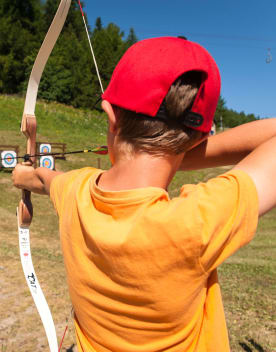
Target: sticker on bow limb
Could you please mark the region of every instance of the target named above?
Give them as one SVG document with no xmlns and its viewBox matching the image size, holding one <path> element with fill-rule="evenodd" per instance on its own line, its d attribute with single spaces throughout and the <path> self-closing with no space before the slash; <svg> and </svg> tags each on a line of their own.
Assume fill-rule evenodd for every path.
<svg viewBox="0 0 276 352">
<path fill-rule="evenodd" d="M 14 168 L 17 164 L 17 158 L 16 160 L 17 155 L 15 151 L 4 151 L 1 153 L 2 165 L 5 168 Z"/>
<path fill-rule="evenodd" d="M 40 167 L 44 167 L 49 169 L 54 170 L 55 166 L 54 159 L 52 156 L 42 156 L 40 159 Z"/>
<path fill-rule="evenodd" d="M 47 154 L 51 153 L 51 145 L 49 144 L 40 144 L 39 151 L 40 149 L 40 154 Z"/>
</svg>

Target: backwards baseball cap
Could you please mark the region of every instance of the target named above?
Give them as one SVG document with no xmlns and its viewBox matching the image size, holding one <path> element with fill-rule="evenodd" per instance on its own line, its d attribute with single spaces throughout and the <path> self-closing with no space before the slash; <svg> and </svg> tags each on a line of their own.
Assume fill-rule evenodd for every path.
<svg viewBox="0 0 276 352">
<path fill-rule="evenodd" d="M 214 60 L 208 52 L 203 47 L 196 43 L 187 40 L 181 37 L 161 37 L 159 38 L 147 39 L 136 43 L 127 50 L 117 65 L 114 71 L 110 83 L 101 98 L 119 107 L 133 111 L 139 114 L 162 119 L 166 119 L 165 105 L 163 102 L 172 84 L 182 75 L 190 71 L 197 71 L 202 72 L 202 80 L 198 92 L 191 109 L 183 114 L 180 118 L 183 125 L 204 132 L 210 132 L 214 116 L 220 93 L 220 76 L 218 68 Z"/>
</svg>

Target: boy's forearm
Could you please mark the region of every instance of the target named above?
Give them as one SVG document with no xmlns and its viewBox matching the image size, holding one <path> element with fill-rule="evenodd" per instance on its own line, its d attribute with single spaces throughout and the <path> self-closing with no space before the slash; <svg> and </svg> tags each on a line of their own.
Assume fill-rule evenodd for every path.
<svg viewBox="0 0 276 352">
<path fill-rule="evenodd" d="M 44 195 L 50 195 L 50 186 L 53 179 L 59 174 L 61 174 L 61 172 L 54 171 L 46 168 L 39 168 L 35 169 L 32 167 L 18 164 L 13 172 L 13 182 L 16 187 L 21 189 L 25 189 L 31 192 Z"/>
<path fill-rule="evenodd" d="M 216 135 L 208 138 L 205 142 L 187 152 L 184 157 L 180 170 L 190 170 L 229 165 L 235 165 L 260 145 L 275 136 L 276 136 L 276 118 L 260 120 L 244 124 Z"/>
<path fill-rule="evenodd" d="M 258 195 L 259 214 L 260 216 L 264 214 L 276 206 L 276 190 L 275 186 L 276 172 L 276 160 L 275 156 L 276 148 L 276 136 L 263 143 L 245 158 L 240 162 L 234 166 L 234 169 L 241 170 L 250 176 L 255 185 Z"/>
<path fill-rule="evenodd" d="M 63 173 L 61 172 L 60 172 L 52 170 L 42 167 L 35 169 L 35 174 L 37 179 L 37 183 L 33 185 L 33 190 L 29 190 L 32 192 L 47 195 L 51 194 L 50 193 L 50 187 L 52 180 L 58 175 Z"/>
</svg>

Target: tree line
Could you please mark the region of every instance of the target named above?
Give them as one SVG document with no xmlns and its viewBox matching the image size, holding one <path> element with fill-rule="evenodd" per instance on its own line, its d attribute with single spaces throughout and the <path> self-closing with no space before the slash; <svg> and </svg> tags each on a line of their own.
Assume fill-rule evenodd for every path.
<svg viewBox="0 0 276 352">
<path fill-rule="evenodd" d="M 77 0 L 73 0 L 62 32 L 44 70 L 39 89 L 38 98 L 48 101 L 55 101 L 79 108 L 94 109 L 101 93 L 100 87 L 90 50 Z M 38 51 L 51 23 L 59 4 L 58 0 L 1 0 L 0 5 L 0 94 L 16 94 L 23 95 L 26 90 L 29 76 Z M 126 35 L 114 22 L 104 26 L 99 16 L 96 21 L 93 28 L 89 27 L 89 32 L 104 88 L 107 86 L 114 68 L 121 57 L 128 48 L 138 40 L 133 27 Z M 225 101 L 221 96 L 216 114 L 217 122 L 222 117 L 225 126 L 232 127 L 239 124 L 257 119 L 253 114 L 247 115 L 227 109 Z M 84 8 L 86 3 L 81 1 Z"/>
<path fill-rule="evenodd" d="M 225 128 L 232 128 L 242 124 L 257 120 L 259 117 L 254 115 L 253 113 L 251 114 L 246 114 L 242 111 L 243 112 L 238 112 L 232 109 L 227 108 L 225 98 L 221 97 L 220 96 L 215 115 L 215 121 L 217 129 L 222 127 Z"/>
<path fill-rule="evenodd" d="M 58 0 L 48 0 L 44 2 L 37 0 L 1 0 L 0 5 L 0 94 L 24 94 L 35 58 L 54 16 L 59 4 Z M 76 107 L 93 108 L 101 92 L 90 50 L 81 14 L 77 0 L 73 0 L 62 32 L 47 63 L 40 83 L 38 97 L 50 101 L 56 101 Z M 98 18 L 93 29 L 89 28 L 89 32 L 92 42 L 104 88 L 108 84 L 113 70 L 119 60 L 128 47 L 138 40 L 132 28 L 127 37 L 116 24 L 111 23 L 104 27 L 100 18 Z"/>
</svg>

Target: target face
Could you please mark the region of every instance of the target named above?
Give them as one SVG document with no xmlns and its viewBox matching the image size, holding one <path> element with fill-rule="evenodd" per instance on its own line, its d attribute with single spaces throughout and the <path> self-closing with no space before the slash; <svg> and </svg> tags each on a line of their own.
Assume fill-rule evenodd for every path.
<svg viewBox="0 0 276 352">
<path fill-rule="evenodd" d="M 40 154 L 46 154 L 51 153 L 51 145 L 49 144 L 40 144 Z"/>
<path fill-rule="evenodd" d="M 40 159 L 40 167 L 43 167 L 53 170 L 55 166 L 54 163 L 54 158 L 51 156 L 42 156 Z"/>
<path fill-rule="evenodd" d="M 15 151 L 4 151 L 1 153 L 2 165 L 5 168 L 13 168 L 15 167 L 17 163 L 17 158 L 16 160 L 17 155 Z"/>
</svg>

